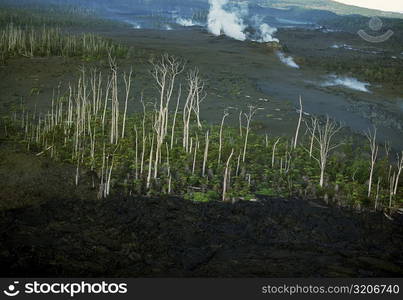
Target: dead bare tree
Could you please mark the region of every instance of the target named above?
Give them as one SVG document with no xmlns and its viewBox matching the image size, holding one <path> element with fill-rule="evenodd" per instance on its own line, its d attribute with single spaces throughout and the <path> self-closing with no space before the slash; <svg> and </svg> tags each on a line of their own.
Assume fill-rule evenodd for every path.
<svg viewBox="0 0 403 300">
<path fill-rule="evenodd" d="M 394 187 L 393 194 L 395 196 L 397 195 L 397 191 L 399 183 L 400 176 L 403 169 L 403 150 L 401 153 L 401 156 L 397 155 L 397 173 L 396 175 Z"/>
<path fill-rule="evenodd" d="M 172 123 L 171 132 L 171 141 L 170 148 L 173 149 L 174 139 L 174 135 L 176 124 L 176 120 L 179 108 L 180 100 L 182 92 L 182 86 L 180 83 L 179 87 L 177 99 L 177 102 L 173 119 Z"/>
<path fill-rule="evenodd" d="M 274 144 L 273 146 L 272 153 L 272 160 L 271 165 L 272 163 L 272 168 L 274 167 L 275 159 L 275 154 L 277 145 L 280 141 L 281 138 L 278 138 Z"/>
<path fill-rule="evenodd" d="M 155 154 L 154 167 L 154 178 L 157 178 L 158 174 L 158 166 L 160 161 L 161 149 L 167 134 L 169 114 L 169 106 L 174 90 L 178 75 L 183 72 L 185 66 L 184 63 L 175 57 L 164 54 L 157 63 L 152 62 L 153 69 L 152 70 L 152 76 L 156 82 L 159 93 L 159 104 L 157 105 L 156 116 L 154 124 L 154 128 L 156 132 Z"/>
<path fill-rule="evenodd" d="M 155 134 L 153 132 L 152 139 L 149 137 L 151 144 L 149 160 L 148 171 L 147 181 L 146 185 L 147 189 L 149 189 L 151 184 L 151 180 L 152 166 L 153 153 L 154 147 L 154 136 Z"/>
<path fill-rule="evenodd" d="M 239 114 L 239 124 L 240 136 L 242 139 L 243 135 L 242 122 L 243 111 L 241 110 Z"/>
<path fill-rule="evenodd" d="M 145 129 L 146 115 L 146 108 L 143 99 L 143 94 L 141 97 L 141 101 L 143 108 L 142 128 L 142 150 L 141 155 L 140 172 L 140 176 L 144 175 L 143 174 L 144 166 L 145 155 L 146 139 Z"/>
<path fill-rule="evenodd" d="M 312 158 L 318 162 L 320 169 L 320 181 L 319 183 L 320 187 L 324 187 L 324 177 L 328 159 L 330 152 L 341 145 L 339 144 L 332 144 L 333 137 L 342 129 L 341 125 L 333 121 L 327 115 L 325 124 L 320 124 L 318 121 L 317 130 L 317 135 L 309 125 L 308 129 L 312 135 L 317 145 L 312 147 L 318 151 L 317 155 L 312 154 Z"/>
<path fill-rule="evenodd" d="M 220 128 L 219 139 L 219 146 L 218 161 L 218 165 L 220 165 L 221 161 L 222 143 L 222 138 L 224 123 L 227 116 L 229 116 L 229 112 L 228 114 L 227 110 L 224 110 L 223 118 L 222 119 Z"/>
<path fill-rule="evenodd" d="M 119 140 L 119 115 L 120 117 L 119 108 L 118 85 L 118 69 L 116 59 L 111 57 L 109 53 L 109 61 L 111 72 L 111 94 L 112 114 L 110 136 L 110 143 L 117 145 Z"/>
<path fill-rule="evenodd" d="M 230 163 L 232 157 L 234 153 L 234 149 L 233 148 L 227 160 L 224 174 L 223 187 L 222 201 L 226 201 L 226 196 L 228 180 L 229 171 Z"/>
<path fill-rule="evenodd" d="M 315 118 L 311 118 L 312 126 L 311 134 L 310 147 L 309 152 L 310 158 L 312 158 L 313 148 L 314 143 L 315 139 L 315 135 L 318 123 L 318 120 Z"/>
<path fill-rule="evenodd" d="M 297 146 L 299 133 L 302 120 L 303 114 L 302 98 L 300 95 L 299 100 L 300 105 L 299 114 L 299 119 L 295 135 L 294 142 L 294 148 L 295 150 Z"/>
<path fill-rule="evenodd" d="M 203 178 L 205 175 L 206 165 L 207 163 L 209 147 L 209 132 L 207 129 L 205 140 L 205 148 L 203 161 L 202 174 Z"/>
<path fill-rule="evenodd" d="M 189 72 L 187 80 L 188 82 L 188 93 L 185 104 L 183 110 L 183 146 L 187 152 L 191 152 L 191 147 L 189 147 L 190 129 L 190 123 L 192 112 L 195 113 L 197 122 L 199 128 L 201 128 L 200 117 L 200 104 L 205 97 L 203 94 L 204 84 L 201 78 L 200 79 L 198 68 Z"/>
<path fill-rule="evenodd" d="M 112 173 L 114 165 L 114 156 L 119 147 L 120 146 L 116 146 L 115 150 L 111 153 L 106 153 L 105 148 L 105 142 L 103 146 L 102 162 L 101 175 L 99 188 L 98 193 L 98 198 L 105 198 L 110 194 L 110 190 Z"/>
<path fill-rule="evenodd" d="M 389 208 L 392 208 L 392 203 L 394 196 L 394 190 L 396 179 L 396 174 L 394 171 L 392 175 L 389 171 L 389 203 Z"/>
<path fill-rule="evenodd" d="M 257 112 L 257 111 L 261 109 L 262 108 L 257 108 L 253 106 L 249 106 L 249 112 L 244 114 L 244 115 L 246 119 L 246 129 L 244 145 L 242 162 L 245 162 L 247 149 L 248 139 L 251 127 L 250 129 L 250 127 L 252 119 Z"/>
<path fill-rule="evenodd" d="M 138 130 L 136 125 L 134 125 L 135 139 L 135 179 L 138 180 L 138 173 L 139 175 L 138 168 Z"/>
<path fill-rule="evenodd" d="M 193 110 L 195 114 L 198 128 L 202 128 L 202 126 L 200 118 L 200 104 L 204 101 L 206 97 L 206 93 L 204 91 L 204 81 L 200 78 L 198 69 L 196 69 L 195 72 L 196 74 L 195 79 L 196 97 L 193 106 Z"/>
<path fill-rule="evenodd" d="M 168 143 L 166 143 L 166 153 L 167 151 L 166 159 L 167 167 L 168 185 L 168 194 L 170 194 L 172 189 L 172 177 L 171 173 L 170 158 Z"/>
<path fill-rule="evenodd" d="M 126 91 L 125 98 L 125 105 L 123 117 L 122 126 L 122 136 L 120 137 L 124 138 L 125 136 L 126 118 L 127 115 L 128 101 L 129 100 L 131 87 L 132 77 L 133 70 L 131 69 L 129 73 L 128 74 L 124 73 L 123 77 L 125 85 L 125 93 Z"/>
<path fill-rule="evenodd" d="M 370 144 L 371 156 L 370 168 L 370 172 L 368 186 L 368 197 L 372 196 L 371 195 L 372 186 L 374 169 L 377 158 L 379 148 L 377 144 L 376 143 L 376 138 L 377 130 L 375 126 L 374 128 L 374 132 L 369 131 L 365 134 Z"/>
</svg>

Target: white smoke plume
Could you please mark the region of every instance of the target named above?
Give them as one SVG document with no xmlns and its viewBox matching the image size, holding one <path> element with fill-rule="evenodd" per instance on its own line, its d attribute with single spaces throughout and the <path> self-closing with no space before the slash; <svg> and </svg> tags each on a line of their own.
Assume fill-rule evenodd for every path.
<svg viewBox="0 0 403 300">
<path fill-rule="evenodd" d="M 281 61 L 282 62 L 288 66 L 292 68 L 300 69 L 298 68 L 300 68 L 298 64 L 294 61 L 294 60 L 290 55 L 289 57 L 285 56 L 285 54 L 281 52 L 277 52 L 277 55 Z"/>
<path fill-rule="evenodd" d="M 260 25 L 259 29 L 261 34 L 261 38 L 257 41 L 263 43 L 271 42 L 275 42 L 279 43 L 279 41 L 278 39 L 273 37 L 273 35 L 277 32 L 277 28 L 272 27 L 265 23 L 264 23 Z"/>
<path fill-rule="evenodd" d="M 336 86 L 342 86 L 355 90 L 363 92 L 370 92 L 369 88 L 367 87 L 371 85 L 369 83 L 360 81 L 355 78 L 349 77 L 341 77 L 335 75 L 331 75 L 328 80 L 321 85 L 325 87 Z"/>
<path fill-rule="evenodd" d="M 179 17 L 179 18 L 176 19 L 176 23 L 182 26 L 187 27 L 196 26 L 200 26 L 203 25 L 197 22 L 195 22 L 191 19 L 187 19 Z"/>
<path fill-rule="evenodd" d="M 164 30 L 170 31 L 174 29 L 168 24 L 166 24 L 163 26 Z"/>
<path fill-rule="evenodd" d="M 133 29 L 141 29 L 141 25 L 139 23 L 129 20 L 125 20 L 126 23 L 131 25 Z"/>
<path fill-rule="evenodd" d="M 241 41 L 245 41 L 247 37 L 244 31 L 246 27 L 243 21 L 242 16 L 245 12 L 240 9 L 234 9 L 231 11 L 227 11 L 225 8 L 229 1 L 227 0 L 209 0 L 210 6 L 210 10 L 208 16 L 208 30 L 213 34 L 217 36 L 224 34 L 230 37 Z"/>
</svg>

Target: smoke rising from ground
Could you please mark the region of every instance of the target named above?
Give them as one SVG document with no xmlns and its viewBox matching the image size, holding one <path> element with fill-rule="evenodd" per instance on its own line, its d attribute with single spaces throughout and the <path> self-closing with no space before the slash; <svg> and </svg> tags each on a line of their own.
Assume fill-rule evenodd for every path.
<svg viewBox="0 0 403 300">
<path fill-rule="evenodd" d="M 225 35 L 234 39 L 242 41 L 249 39 L 260 43 L 273 42 L 278 42 L 280 41 L 272 36 L 277 32 L 277 28 L 272 27 L 267 24 L 262 22 L 262 18 L 256 16 L 248 20 L 248 10 L 247 6 L 233 5 L 227 0 L 209 0 L 210 6 L 207 25 L 209 31 L 213 34 L 218 36 L 221 35 Z M 245 31 L 248 25 L 256 30 L 256 33 L 251 38 Z M 253 25 L 247 23 L 251 21 Z"/>
<path fill-rule="evenodd" d="M 277 42 L 278 44 L 279 40 L 278 39 L 273 37 L 273 35 L 277 32 L 277 28 L 272 27 L 267 24 L 264 23 L 259 26 L 261 37 L 258 41 L 259 42 L 265 43 L 270 42 Z"/>
<path fill-rule="evenodd" d="M 277 56 L 279 57 L 280 61 L 287 65 L 288 66 L 292 68 L 294 68 L 299 69 L 300 67 L 299 66 L 294 60 L 291 56 L 285 56 L 285 54 L 281 52 L 277 52 Z"/>
<path fill-rule="evenodd" d="M 355 78 L 349 77 L 340 77 L 335 75 L 331 75 L 328 80 L 324 83 L 321 85 L 325 87 L 338 86 L 342 86 L 355 90 L 363 92 L 370 92 L 369 88 L 368 90 L 369 83 L 360 81 Z"/>
<path fill-rule="evenodd" d="M 170 26 L 172 25 L 166 24 L 163 26 L 163 29 L 169 31 L 173 30 L 174 29 Z"/>
<path fill-rule="evenodd" d="M 180 17 L 176 19 L 176 23 L 182 26 L 187 27 L 195 26 L 199 26 L 202 25 L 198 23 L 193 21 L 194 20 L 190 19 Z"/>
<path fill-rule="evenodd" d="M 210 6 L 210 10 L 208 16 L 208 30 L 213 34 L 218 36 L 224 34 L 228 36 L 237 40 L 244 41 L 247 37 L 244 31 L 246 27 L 244 24 L 242 17 L 243 11 L 242 13 L 241 9 L 235 8 L 231 11 L 227 11 L 224 7 L 228 4 L 228 0 L 209 0 Z"/>
<path fill-rule="evenodd" d="M 131 25 L 133 29 L 141 29 L 141 25 L 139 23 L 129 20 L 124 20 L 124 22 Z"/>
</svg>

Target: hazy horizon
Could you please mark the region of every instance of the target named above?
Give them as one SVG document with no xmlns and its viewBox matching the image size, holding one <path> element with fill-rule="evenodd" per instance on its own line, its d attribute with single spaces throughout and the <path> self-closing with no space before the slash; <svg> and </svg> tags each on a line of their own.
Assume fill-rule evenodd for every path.
<svg viewBox="0 0 403 300">
<path fill-rule="evenodd" d="M 333 1 L 346 4 L 351 5 L 368 8 L 391 12 L 394 12 L 403 13 L 403 4 L 402 0 L 382 0 L 384 1 L 376 0 L 331 0 Z"/>
</svg>

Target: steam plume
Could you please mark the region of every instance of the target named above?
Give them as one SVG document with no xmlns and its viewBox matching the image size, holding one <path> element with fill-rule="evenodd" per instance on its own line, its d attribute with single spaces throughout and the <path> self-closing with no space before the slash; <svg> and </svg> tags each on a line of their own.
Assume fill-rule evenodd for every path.
<svg viewBox="0 0 403 300">
<path fill-rule="evenodd" d="M 277 52 L 277 55 L 281 61 L 282 62 L 288 66 L 292 68 L 300 69 L 298 68 L 300 68 L 298 64 L 297 64 L 291 56 L 287 57 L 286 57 L 284 53 L 280 52 Z"/>
<path fill-rule="evenodd" d="M 200 26 L 203 25 L 197 22 L 194 22 L 192 19 L 188 19 L 179 17 L 179 18 L 176 19 L 176 23 L 182 26 L 187 27 L 196 26 Z"/>
<path fill-rule="evenodd" d="M 370 92 L 369 88 L 367 87 L 371 85 L 369 83 L 360 81 L 355 78 L 349 77 L 341 77 L 334 75 L 329 76 L 329 80 L 322 84 L 322 86 L 326 87 L 333 86 L 342 86 L 355 90 L 363 92 Z"/>
<path fill-rule="evenodd" d="M 228 4 L 228 0 L 209 0 L 210 5 L 210 9 L 208 17 L 208 30 L 213 34 L 218 36 L 219 35 L 224 34 L 228 36 L 237 40 L 243 41 L 247 38 L 244 32 L 246 27 L 244 24 L 242 17 L 243 12 L 239 9 L 233 9 L 233 11 L 226 11 L 224 6 Z"/>
<path fill-rule="evenodd" d="M 260 25 L 259 30 L 260 28 L 261 38 L 257 41 L 262 43 L 273 42 L 277 42 L 278 44 L 279 40 L 278 39 L 273 37 L 273 35 L 277 32 L 277 28 L 272 27 L 265 23 L 264 23 Z"/>
</svg>

